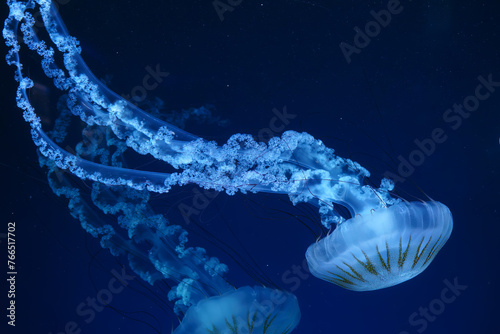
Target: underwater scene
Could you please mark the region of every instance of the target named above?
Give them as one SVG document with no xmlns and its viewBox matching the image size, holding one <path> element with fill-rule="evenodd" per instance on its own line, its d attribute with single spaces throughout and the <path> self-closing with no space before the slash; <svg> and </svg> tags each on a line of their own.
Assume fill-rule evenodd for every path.
<svg viewBox="0 0 500 334">
<path fill-rule="evenodd" d="M 305 333 L 500 333 L 498 262 L 500 255 L 500 4 L 495 1 L 328 1 L 288 0 L 268 1 L 228 0 L 155 1 L 7 0 L 2 7 L 2 110 L 0 124 L 2 192 L 0 248 L 3 255 L 2 316 L 1 333 L 79 334 L 83 333 L 264 334 Z"/>
</svg>

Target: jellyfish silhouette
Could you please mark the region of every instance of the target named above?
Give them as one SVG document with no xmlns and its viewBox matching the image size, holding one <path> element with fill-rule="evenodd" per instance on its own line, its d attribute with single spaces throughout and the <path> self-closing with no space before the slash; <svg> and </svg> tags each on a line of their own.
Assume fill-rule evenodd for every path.
<svg viewBox="0 0 500 334">
<path fill-rule="evenodd" d="M 102 245 L 115 253 L 125 252 L 131 255 L 130 266 L 151 284 L 158 279 L 171 278 L 180 283 L 170 293 L 179 311 L 186 312 L 185 320 L 192 325 L 197 321 L 200 327 L 213 332 L 230 331 L 246 322 L 246 330 L 257 329 L 264 333 L 277 332 L 288 333 L 297 323 L 290 320 L 300 314 L 293 298 L 259 317 L 255 314 L 255 305 L 272 295 L 271 291 L 258 288 L 241 288 L 236 291 L 221 278 L 226 269 L 217 259 L 206 257 L 203 250 L 185 248 L 186 233 L 178 227 L 172 227 L 144 206 L 138 206 L 135 200 L 146 199 L 150 192 L 167 193 L 173 188 L 190 184 L 231 194 L 264 192 L 288 195 L 293 204 L 306 202 L 318 207 L 322 222 L 328 228 L 337 225 L 333 233 L 311 246 L 306 255 L 312 273 L 318 277 L 352 290 L 368 290 L 379 289 L 403 282 L 425 270 L 449 237 L 452 229 L 452 217 L 447 207 L 438 202 L 408 203 L 390 195 L 395 185 L 385 178 L 378 189 L 365 183 L 370 173 L 356 162 L 336 156 L 333 150 L 308 134 L 289 131 L 264 143 L 255 141 L 251 135 L 235 134 L 222 145 L 198 137 L 143 111 L 112 91 L 92 73 L 81 56 L 79 42 L 71 36 L 54 6 L 47 0 L 40 0 L 24 2 L 8 0 L 10 12 L 2 34 L 8 47 L 7 63 L 15 67 L 15 77 L 18 82 L 17 102 L 31 128 L 32 139 L 42 155 L 56 168 L 68 171 L 80 179 L 93 181 L 97 190 L 101 186 L 108 187 L 106 191 L 96 190 L 97 194 L 119 193 L 105 198 L 123 198 L 110 204 L 95 195 L 94 202 L 103 212 L 122 212 L 117 224 L 128 232 L 128 237 L 118 237 L 114 228 L 89 222 L 89 215 L 75 212 L 75 216 L 84 218 L 82 224 L 87 231 L 100 237 Z M 113 151 L 92 146 L 87 147 L 87 154 L 65 150 L 57 138 L 64 138 L 63 131 L 54 131 L 49 135 L 28 96 L 34 82 L 24 74 L 20 48 L 27 48 L 33 57 L 38 54 L 43 71 L 55 87 L 68 95 L 65 104 L 70 119 L 79 119 L 89 127 L 98 126 L 100 132 L 112 134 L 112 145 L 120 148 Z M 154 171 L 128 167 L 116 160 L 125 149 L 159 162 L 163 167 Z M 37 10 L 42 16 L 46 32 L 43 36 L 35 31 L 32 10 Z M 151 247 L 147 259 L 134 256 L 142 251 L 133 243 L 148 240 Z M 337 204 L 347 208 L 352 218 L 347 220 L 336 211 Z M 73 191 L 63 190 L 72 203 L 78 202 Z M 178 331 L 195 332 L 186 322 Z M 210 323 L 202 316 L 205 312 L 214 320 Z M 257 324 L 253 319 L 265 319 Z M 236 311 L 228 315 L 224 310 Z"/>
</svg>

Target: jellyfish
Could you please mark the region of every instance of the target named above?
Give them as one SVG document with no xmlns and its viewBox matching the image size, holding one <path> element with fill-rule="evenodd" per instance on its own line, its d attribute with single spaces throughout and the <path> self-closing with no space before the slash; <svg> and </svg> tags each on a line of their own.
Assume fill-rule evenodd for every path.
<svg viewBox="0 0 500 334">
<path fill-rule="evenodd" d="M 255 288 L 243 287 L 220 296 L 212 297 L 199 302 L 197 306 L 189 309 L 185 316 L 182 324 L 175 330 L 174 334 L 236 333 L 290 333 L 298 324 L 300 317 L 296 298 L 289 293 L 256 286 Z M 224 314 L 232 314 L 229 318 Z"/>
<path fill-rule="evenodd" d="M 304 132 L 288 131 L 263 143 L 246 134 L 234 134 L 224 144 L 208 141 L 151 115 L 113 92 L 93 74 L 81 56 L 78 40 L 71 35 L 54 7 L 49 0 L 23 1 L 8 0 L 10 12 L 2 34 L 9 49 L 6 62 L 15 67 L 15 77 L 18 82 L 17 103 L 31 129 L 32 138 L 40 153 L 58 169 L 68 171 L 81 180 L 88 180 L 111 189 L 129 189 L 119 191 L 123 195 L 129 192 L 166 193 L 188 184 L 195 184 L 203 188 L 224 191 L 228 194 L 264 192 L 289 196 L 292 203 L 306 202 L 318 208 L 323 225 L 327 228 L 337 227 L 330 235 L 310 246 L 306 255 L 312 273 L 320 278 L 352 290 L 372 290 L 388 287 L 412 278 L 427 268 L 449 237 L 452 229 L 452 218 L 447 206 L 438 202 L 407 202 L 391 195 L 395 183 L 385 178 L 378 188 L 366 183 L 370 173 L 357 162 L 337 156 L 333 149 L 326 147 L 323 142 Z M 109 132 L 122 147 L 161 163 L 163 168 L 152 171 L 104 161 L 67 150 L 48 133 L 28 95 L 34 83 L 23 71 L 20 48 L 39 56 L 43 71 L 56 88 L 67 94 L 65 105 L 70 117 L 78 119 L 89 126 L 97 126 Z M 171 292 L 179 297 L 179 307 L 186 311 L 186 318 L 202 319 L 200 314 L 215 309 L 237 309 L 231 305 L 246 301 L 235 317 L 241 316 L 251 322 L 255 308 L 251 305 L 271 295 L 271 291 L 254 288 L 232 291 L 217 279 L 216 289 L 190 289 L 192 282 L 195 286 L 201 272 L 210 281 L 213 273 L 222 274 L 218 265 L 195 270 L 190 267 L 203 265 L 194 258 L 178 256 L 174 242 L 166 251 L 163 246 L 154 251 L 158 258 L 149 259 L 155 269 L 142 270 L 138 265 L 147 261 L 132 261 L 131 266 L 147 280 L 159 273 L 164 277 L 170 275 L 169 267 L 177 268 L 174 273 L 184 273 L 177 280 L 189 279 Z M 179 239 L 169 230 L 163 230 L 161 223 L 153 226 L 134 217 L 131 224 L 121 224 L 132 239 L 152 238 L 154 246 L 167 244 Z M 43 19 L 46 35 L 40 35 L 33 28 L 34 20 L 30 10 L 38 10 Z M 227 322 L 226 329 L 241 323 L 225 314 L 220 318 L 214 314 L 214 333 L 219 329 L 217 323 Z M 293 328 L 272 312 L 266 315 L 285 333 Z M 183 298 L 186 289 L 190 294 L 200 290 L 207 299 L 203 304 L 200 298 Z M 283 304 L 283 314 L 290 316 L 297 313 L 292 302 Z M 120 240 L 118 249 L 134 249 L 127 239 Z M 338 213 L 338 205 L 349 209 L 350 220 Z M 262 324 L 260 328 L 265 334 L 267 326 Z M 152 213 L 145 212 L 141 217 L 150 217 Z M 19 24 L 23 42 L 18 37 Z M 114 162 L 115 155 L 109 152 L 110 159 Z M 110 206 L 104 205 L 100 210 L 108 210 Z M 116 249 L 105 242 L 105 246 Z"/>
<path fill-rule="evenodd" d="M 369 214 L 356 216 L 342 223 L 328 236 L 313 244 L 307 249 L 306 256 L 310 270 L 317 277 L 351 290 L 360 291 L 376 290 L 392 286 L 408 280 L 425 270 L 449 238 L 452 230 L 452 216 L 449 209 L 440 202 L 433 201 L 429 202 L 402 202 L 389 207 L 376 210 Z"/>
<path fill-rule="evenodd" d="M 41 166 L 47 168 L 49 184 L 55 194 L 67 199 L 70 212 L 80 223 L 84 230 L 99 240 L 102 247 L 109 250 L 113 256 L 126 256 L 130 267 L 145 281 L 153 286 L 167 281 L 174 282 L 174 286 L 167 283 L 169 300 L 174 303 L 173 311 L 183 319 L 173 334 L 191 333 L 290 333 L 298 324 L 301 316 L 297 298 L 291 293 L 263 286 L 245 286 L 236 288 L 226 280 L 227 266 L 214 257 L 209 257 L 202 247 L 188 247 L 188 234 L 182 227 L 172 224 L 164 215 L 156 213 L 150 205 L 150 192 L 137 190 L 121 186 L 110 187 L 99 183 L 93 183 L 91 193 L 87 196 L 72 181 L 70 175 L 59 169 L 51 160 L 40 154 L 39 159 Z M 125 164 L 124 154 L 127 149 L 123 142 L 117 140 L 108 129 L 94 125 L 83 128 L 81 141 L 75 145 L 75 154 L 90 161 L 100 161 L 101 164 L 119 167 Z M 61 103 L 62 109 L 49 136 L 60 142 L 64 142 L 68 135 L 69 119 L 69 110 Z M 99 213 L 109 218 L 104 220 Z"/>
<path fill-rule="evenodd" d="M 174 281 L 178 284 L 172 287 L 168 295 L 170 301 L 175 301 L 175 312 L 184 318 L 173 334 L 218 333 L 290 333 L 298 324 L 301 316 L 297 299 L 293 294 L 264 286 L 245 286 L 238 288 L 233 287 L 223 278 L 228 268 L 216 258 L 207 256 L 204 249 L 187 247 L 187 232 L 178 226 L 172 225 L 161 215 L 153 213 L 148 205 L 148 192 L 128 189 L 112 189 L 95 183 L 91 193 L 92 201 L 85 200 L 78 188 L 73 187 L 65 175 L 53 165 L 51 161 L 42 156 L 40 160 L 42 165 L 48 167 L 50 185 L 55 193 L 69 199 L 68 206 L 73 216 L 78 219 L 86 231 L 100 239 L 102 247 L 110 250 L 114 256 L 127 255 L 130 267 L 144 280 L 153 285 L 166 280 Z M 97 206 L 102 212 L 116 217 L 116 223 L 103 222 L 91 209 L 92 205 Z M 127 232 L 127 238 L 117 226 L 123 226 Z M 144 245 L 152 245 L 148 251 L 144 250 Z"/>
</svg>

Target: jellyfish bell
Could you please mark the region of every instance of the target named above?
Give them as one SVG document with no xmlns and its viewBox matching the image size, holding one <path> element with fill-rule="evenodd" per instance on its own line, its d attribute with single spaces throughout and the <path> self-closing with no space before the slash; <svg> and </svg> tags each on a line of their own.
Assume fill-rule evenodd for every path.
<svg viewBox="0 0 500 334">
<path fill-rule="evenodd" d="M 298 325 L 300 318 L 300 311 L 296 297 L 292 294 L 278 290 L 258 286 L 252 287 L 247 286 L 228 292 L 220 296 L 215 296 L 202 300 L 187 310 L 182 322 L 173 333 L 178 334 L 197 334 L 216 333 L 220 334 L 241 333 L 289 333 Z"/>
<path fill-rule="evenodd" d="M 317 277 L 350 290 L 359 291 L 366 291 L 382 289 L 402 283 L 418 275 L 426 269 L 449 238 L 453 227 L 453 219 L 450 211 L 444 204 L 434 201 L 428 202 L 401 202 L 387 208 L 380 208 L 369 214 L 357 215 L 341 224 L 329 235 L 309 247 L 306 253 L 306 257 L 311 273 Z"/>
</svg>

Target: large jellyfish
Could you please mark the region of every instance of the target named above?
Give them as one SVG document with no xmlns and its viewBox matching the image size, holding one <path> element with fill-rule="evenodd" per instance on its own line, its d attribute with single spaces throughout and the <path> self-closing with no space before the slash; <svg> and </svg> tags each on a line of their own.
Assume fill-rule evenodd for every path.
<svg viewBox="0 0 500 334">
<path fill-rule="evenodd" d="M 311 272 L 317 277 L 333 283 L 345 288 L 358 291 L 375 290 L 395 285 L 410 279 L 425 270 L 448 239 L 452 230 L 452 217 L 448 207 L 438 202 L 415 202 L 409 203 L 403 202 L 387 208 L 379 209 L 370 214 L 357 216 L 341 224 L 328 236 L 308 248 L 306 256 Z"/>
<path fill-rule="evenodd" d="M 403 282 L 415 276 L 427 267 L 450 236 L 452 228 L 452 217 L 446 206 L 438 202 L 405 202 L 389 194 L 395 185 L 385 178 L 378 189 L 366 184 L 365 179 L 370 175 L 367 170 L 354 161 L 336 156 L 333 150 L 308 134 L 289 131 L 264 143 L 255 141 L 251 135 L 235 134 L 223 145 L 205 140 L 150 115 L 114 93 L 95 77 L 82 58 L 78 41 L 70 35 L 62 20 L 49 0 L 23 1 L 7 0 L 11 12 L 5 22 L 3 35 L 10 50 L 7 56 L 7 63 L 15 66 L 18 83 L 17 102 L 31 128 L 32 137 L 41 154 L 57 168 L 68 171 L 83 180 L 90 180 L 113 189 L 166 193 L 175 187 L 191 184 L 228 193 L 264 192 L 288 195 L 293 203 L 306 202 L 318 207 L 323 223 L 326 227 L 337 226 L 333 233 L 311 246 L 307 252 L 307 259 L 312 272 L 316 276 L 349 289 L 358 290 L 379 289 Z M 29 98 L 29 91 L 33 86 L 33 81 L 23 73 L 20 49 L 25 47 L 41 57 L 43 71 L 56 87 L 67 94 L 66 106 L 74 118 L 78 118 L 89 126 L 98 126 L 110 132 L 117 141 L 141 155 L 150 156 L 166 165 L 157 171 L 128 168 L 124 165 L 111 164 L 63 149 L 62 145 L 49 136 Z M 190 284 L 179 285 L 173 293 L 187 290 L 191 293 L 202 290 L 205 296 L 214 296 L 202 303 L 200 298 L 194 298 L 199 304 L 190 302 L 182 304 L 187 308 L 186 319 L 196 318 L 206 327 L 201 313 L 227 309 L 236 310 L 251 323 L 255 309 L 252 304 L 270 296 L 270 290 L 246 288 L 234 292 L 224 286 L 223 282 L 216 282 L 214 290 L 190 289 Z M 171 274 L 168 268 L 173 267 L 175 273 L 188 273 L 175 278 L 182 283 L 185 277 L 190 279 L 188 267 L 201 265 L 193 258 L 178 256 L 175 244 L 171 244 L 167 251 L 152 252 L 158 256 L 150 261 L 155 269 L 165 277 Z M 172 241 L 172 232 L 156 224 L 152 232 L 148 218 L 144 223 L 136 217 L 131 225 L 122 224 L 132 238 L 153 238 L 153 245 L 163 245 Z M 43 38 L 33 29 L 34 21 L 31 10 L 40 11 L 48 37 Z M 281 320 L 280 316 L 271 312 L 264 319 L 274 319 L 281 332 L 289 332 L 295 325 Z M 213 332 L 218 330 L 216 323 L 224 322 L 228 330 L 240 322 L 228 320 L 228 314 L 210 314 L 215 320 Z M 287 318 L 299 313 L 291 301 L 279 308 Z M 196 276 L 218 273 L 214 266 L 190 271 Z M 337 205 L 347 208 L 352 218 L 348 219 L 337 213 Z M 119 239 L 117 249 L 126 249 L 130 243 Z M 265 334 L 270 322 L 264 320 L 259 328 Z M 145 280 L 149 279 L 150 271 L 143 271 Z M 233 305 L 246 304 L 240 309 Z M 184 332 L 196 332 L 190 328 Z M 152 213 L 144 212 L 146 218 Z"/>
</svg>

